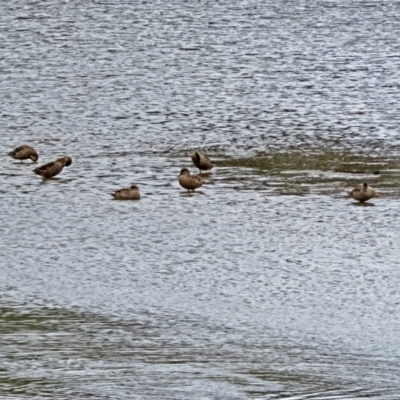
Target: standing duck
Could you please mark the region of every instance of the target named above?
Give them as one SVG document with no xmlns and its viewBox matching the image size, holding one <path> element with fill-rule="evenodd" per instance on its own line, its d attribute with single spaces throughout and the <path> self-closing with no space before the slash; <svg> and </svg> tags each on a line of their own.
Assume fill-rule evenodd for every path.
<svg viewBox="0 0 400 400">
<path fill-rule="evenodd" d="M 38 167 L 33 170 L 36 174 L 41 175 L 43 178 L 48 179 L 52 178 L 57 175 L 62 171 L 64 166 L 68 166 L 72 164 L 72 159 L 68 156 L 66 156 Z"/>
<path fill-rule="evenodd" d="M 195 167 L 196 167 L 200 170 L 200 174 L 202 170 L 207 171 L 212 169 L 213 168 L 213 164 L 207 155 L 199 153 L 196 151 L 194 151 L 191 157 L 193 163 Z"/>
<path fill-rule="evenodd" d="M 137 185 L 132 185 L 132 186 L 125 188 L 120 189 L 115 191 L 111 194 L 115 199 L 120 200 L 140 200 L 141 196 L 139 189 Z"/>
<path fill-rule="evenodd" d="M 194 191 L 198 188 L 202 186 L 204 181 L 199 177 L 194 175 L 190 175 L 190 171 L 186 168 L 182 168 L 179 177 L 179 184 L 185 189 Z"/>
<path fill-rule="evenodd" d="M 362 203 L 369 200 L 370 199 L 375 195 L 375 190 L 366 183 L 363 183 L 363 184 L 356 187 L 350 192 L 350 196 L 351 196 L 356 200 Z"/>
<path fill-rule="evenodd" d="M 34 162 L 36 162 L 37 161 L 39 157 L 35 149 L 30 146 L 26 145 L 22 145 L 9 152 L 8 155 L 9 156 L 15 159 L 23 161 L 23 160 L 30 159 Z"/>
</svg>

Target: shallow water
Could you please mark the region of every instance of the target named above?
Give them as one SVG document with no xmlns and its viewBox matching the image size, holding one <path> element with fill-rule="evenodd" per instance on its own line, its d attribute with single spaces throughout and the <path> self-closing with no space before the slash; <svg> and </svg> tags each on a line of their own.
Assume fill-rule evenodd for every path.
<svg viewBox="0 0 400 400">
<path fill-rule="evenodd" d="M 0 256 L 0 397 L 7 399 L 41 398 L 156 399 L 397 399 L 400 391 L 399 235 L 396 222 L 399 217 L 398 158 L 399 5 L 370 2 L 256 2 L 219 2 L 119 3 L 35 2 L 3 2 L 0 8 L 0 35 L 3 47 L 1 89 L 0 149 L 4 155 L 18 144 L 30 143 L 40 152 L 39 165 L 68 153 L 74 162 L 55 179 L 43 181 L 33 173 L 30 162 L 21 164 L 5 156 L 0 159 Z M 333 170 L 318 160 L 303 167 L 279 161 L 272 170 L 254 169 L 228 160 L 261 154 L 286 156 L 294 150 L 314 159 L 316 153 L 335 158 L 344 151 L 358 156 L 366 170 Z M 191 167 L 190 154 L 195 148 L 206 151 L 216 164 L 201 190 L 191 195 L 183 191 L 176 182 L 181 166 Z M 345 194 L 354 183 L 366 180 L 378 190 L 370 205 L 356 205 Z M 138 202 L 112 201 L 110 191 L 134 183 L 140 187 L 143 199 Z M 377 156 L 389 161 L 375 173 Z"/>
</svg>

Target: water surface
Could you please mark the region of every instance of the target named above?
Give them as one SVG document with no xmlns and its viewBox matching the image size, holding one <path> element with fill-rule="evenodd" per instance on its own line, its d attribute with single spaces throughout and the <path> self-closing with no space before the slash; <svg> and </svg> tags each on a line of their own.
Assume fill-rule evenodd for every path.
<svg viewBox="0 0 400 400">
<path fill-rule="evenodd" d="M 4 1 L 0 7 L 0 35 L 2 46 L 0 89 L 4 99 L 1 104 L 0 213 L 0 289 L 0 397 L 7 399 L 43 398 L 154 399 L 397 399 L 400 391 L 399 294 L 398 172 L 399 140 L 399 5 L 364 1 L 262 2 L 258 1 L 220 2 L 93 2 L 41 1 Z M 32 144 L 40 154 L 39 165 L 68 153 L 74 162 L 54 180 L 42 181 L 28 162 L 21 164 L 4 155 L 22 143 Z M 208 153 L 216 165 L 198 194 L 186 194 L 176 182 L 181 167 L 191 167 L 190 154 L 195 148 Z M 367 181 L 378 190 L 370 206 L 357 206 L 345 195 L 354 183 Z M 110 191 L 136 182 L 143 195 L 141 202 L 113 202 Z M 255 156 L 273 159 L 266 169 L 254 162 Z"/>
</svg>

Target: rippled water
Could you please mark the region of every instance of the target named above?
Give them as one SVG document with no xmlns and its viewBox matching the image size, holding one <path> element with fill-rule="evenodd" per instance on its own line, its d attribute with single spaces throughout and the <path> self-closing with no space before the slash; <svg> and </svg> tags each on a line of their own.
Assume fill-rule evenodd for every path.
<svg viewBox="0 0 400 400">
<path fill-rule="evenodd" d="M 400 4 L 390 2 L 336 1 L 140 2 L 17 1 L 0 4 L 1 74 L 0 139 L 0 218 L 0 397 L 6 399 L 42 398 L 155 399 L 398 399 L 400 391 L 399 232 L 398 169 L 362 174 L 313 169 L 300 176 L 282 164 L 280 175 L 225 164 L 226 157 L 244 157 L 296 150 L 308 154 L 345 151 L 371 159 L 378 156 L 396 160 L 400 152 L 399 120 Z M 68 153 L 74 162 L 54 180 L 41 181 L 29 163 L 19 164 L 4 155 L 22 143 L 33 144 L 40 154 L 39 165 Z M 180 167 L 191 167 L 190 154 L 195 148 L 205 150 L 217 163 L 199 193 L 187 195 L 176 182 Z M 344 195 L 352 182 L 368 180 L 379 192 L 371 206 L 356 206 Z M 134 183 L 139 185 L 143 196 L 140 202 L 111 201 L 110 191 Z"/>
</svg>

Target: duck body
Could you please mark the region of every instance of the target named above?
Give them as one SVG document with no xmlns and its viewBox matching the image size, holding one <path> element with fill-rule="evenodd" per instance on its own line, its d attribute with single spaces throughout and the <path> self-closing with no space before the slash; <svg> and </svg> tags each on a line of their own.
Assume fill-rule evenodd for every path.
<svg viewBox="0 0 400 400">
<path fill-rule="evenodd" d="M 67 157 L 62 157 L 52 162 L 45 164 L 34 169 L 33 171 L 37 174 L 41 176 L 46 179 L 48 179 L 52 178 L 57 175 L 63 170 L 64 166 L 68 166 L 71 165 L 72 161 L 71 157 L 65 156 Z"/>
<path fill-rule="evenodd" d="M 196 151 L 194 151 L 191 157 L 193 163 L 195 167 L 197 167 L 200 171 L 201 172 L 202 170 L 207 171 L 212 169 L 213 168 L 213 164 L 207 155 L 199 153 Z"/>
<path fill-rule="evenodd" d="M 363 183 L 363 184 L 356 187 L 350 192 L 350 196 L 357 201 L 362 202 L 368 201 L 370 199 L 375 195 L 375 190 L 366 183 Z"/>
<path fill-rule="evenodd" d="M 8 155 L 9 156 L 15 159 L 23 161 L 23 160 L 30 159 L 34 162 L 36 162 L 37 161 L 39 157 L 36 151 L 33 147 L 26 145 L 22 145 L 18 147 L 9 152 Z"/>
<path fill-rule="evenodd" d="M 194 191 L 198 188 L 202 186 L 204 181 L 199 177 L 194 175 L 190 175 L 190 171 L 186 168 L 185 168 L 181 170 L 179 177 L 179 182 L 180 186 L 189 191 L 190 190 Z"/>
<path fill-rule="evenodd" d="M 111 194 L 115 199 L 120 200 L 140 200 L 141 196 L 139 189 L 136 185 L 132 185 L 132 186 L 125 188 L 120 189 L 115 191 Z"/>
</svg>

